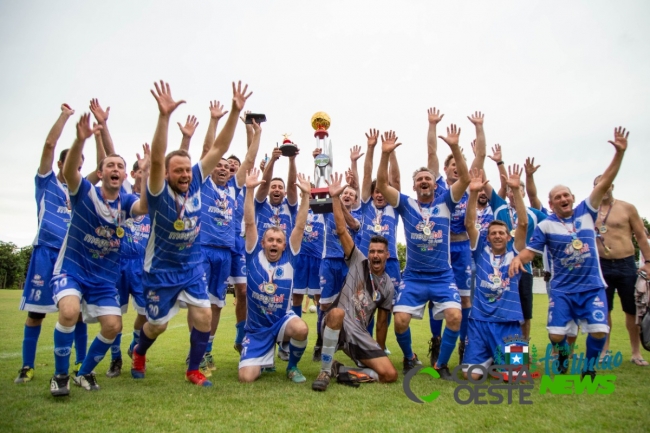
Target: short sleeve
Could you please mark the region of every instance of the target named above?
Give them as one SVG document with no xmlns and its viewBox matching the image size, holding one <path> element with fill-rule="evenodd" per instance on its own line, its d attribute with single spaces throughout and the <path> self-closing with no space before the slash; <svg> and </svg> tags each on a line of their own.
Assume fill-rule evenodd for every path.
<svg viewBox="0 0 650 433">
<path fill-rule="evenodd" d="M 70 202 L 73 207 L 77 205 L 89 192 L 93 186 L 86 178 L 82 178 L 78 189 L 75 194 L 70 193 Z"/>
<path fill-rule="evenodd" d="M 546 245 L 546 236 L 539 224 L 534 230 L 533 235 L 526 247 L 526 248 L 539 254 L 543 254 L 544 250 L 544 246 Z"/>
<path fill-rule="evenodd" d="M 355 264 L 359 263 L 367 259 L 355 245 L 349 257 L 345 257 L 345 261 L 348 268 L 352 268 Z"/>
</svg>

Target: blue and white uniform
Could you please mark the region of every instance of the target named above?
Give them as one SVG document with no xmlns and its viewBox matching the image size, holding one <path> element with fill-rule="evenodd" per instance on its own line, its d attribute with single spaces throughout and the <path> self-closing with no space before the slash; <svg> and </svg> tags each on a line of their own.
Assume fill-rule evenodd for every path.
<svg viewBox="0 0 650 433">
<path fill-rule="evenodd" d="M 53 171 L 43 175 L 37 174 L 35 178 L 35 195 L 37 206 L 38 228 L 24 286 L 23 294 L 20 306 L 21 310 L 37 313 L 49 313 L 57 311 L 50 285 L 55 264 L 70 222 L 71 214 L 67 186 L 59 181 Z"/>
<path fill-rule="evenodd" d="M 247 272 L 246 268 L 245 235 L 245 230 L 243 221 L 244 203 L 246 189 L 245 185 L 239 192 L 235 204 L 235 208 L 234 221 L 236 233 L 235 234 L 235 246 L 231 250 L 231 266 L 229 278 L 229 284 L 235 284 L 246 283 L 246 278 Z"/>
<path fill-rule="evenodd" d="M 178 312 L 180 301 L 200 307 L 209 308 L 210 304 L 205 277 L 201 247 L 198 242 L 201 229 L 201 185 L 205 179 L 200 162 L 192 166 L 192 181 L 186 194 L 177 194 L 165 180 L 163 189 L 155 195 L 147 188 L 147 195 L 152 228 L 150 237 L 146 250 L 143 281 L 148 321 L 154 324 L 165 324 Z M 183 221 L 181 230 L 177 230 L 174 225 L 177 220 Z"/>
<path fill-rule="evenodd" d="M 293 251 L 289 243 L 278 261 L 273 263 L 269 262 L 260 245 L 257 242 L 252 251 L 247 251 L 247 315 L 245 327 L 246 335 L 243 341 L 239 368 L 250 366 L 268 367 L 273 366 L 275 343 L 283 342 L 285 329 L 289 321 L 298 318 L 291 310 L 291 303 L 292 283 L 294 275 L 293 262 L 300 251 Z"/>
<path fill-rule="evenodd" d="M 407 262 L 393 312 L 406 312 L 416 319 L 421 319 L 427 302 L 432 300 L 434 316 L 441 319 L 446 308 L 460 309 L 460 298 L 451 266 L 449 241 L 450 231 L 450 217 L 456 205 L 448 189 L 431 203 L 425 204 L 400 193 L 398 203 L 395 208 L 401 217 L 405 230 Z"/>
<path fill-rule="evenodd" d="M 320 295 L 321 293 L 319 276 L 324 247 L 325 225 L 325 218 L 323 214 L 314 214 L 310 208 L 309 210 L 303 236 L 300 254 L 296 257 L 295 264 L 294 284 L 293 293 L 297 294 Z"/>
<path fill-rule="evenodd" d="M 320 304 L 328 304 L 333 302 L 341 291 L 348 272 L 348 267 L 345 261 L 343 249 L 338 235 L 336 231 L 336 224 L 332 213 L 324 214 L 325 225 L 325 234 L 322 261 L 319 273 L 320 277 L 319 285 L 321 292 Z M 348 231 L 354 240 L 357 232 L 348 228 Z"/>
<path fill-rule="evenodd" d="M 138 200 L 137 196 L 120 192 L 118 198 L 112 201 L 103 200 L 100 188 L 92 185 L 87 179 L 82 179 L 78 191 L 70 191 L 70 200 L 73 213 L 69 229 L 55 265 L 52 281 L 53 293 L 56 303 L 66 296 L 74 295 L 80 298 L 83 317 L 86 323 L 96 322 L 98 316 L 111 315 L 122 315 L 116 286 L 120 275 L 120 252 L 122 239 L 117 236 L 117 226 L 133 216 L 131 212 L 133 204 Z"/>
<path fill-rule="evenodd" d="M 258 240 L 262 239 L 265 231 L 270 227 L 279 227 L 284 231 L 287 242 L 288 242 L 296 216 L 298 204 L 289 204 L 286 198 L 277 206 L 270 204 L 267 197 L 262 202 L 258 202 L 255 198 L 255 209 L 256 221 L 258 232 Z"/>
<path fill-rule="evenodd" d="M 564 219 L 553 214 L 538 224 L 531 239 L 526 248 L 538 254 L 543 254 L 545 245 L 550 256 L 551 271 L 548 322 L 547 328 L 550 334 L 565 335 L 577 335 L 577 325 L 581 326 L 584 333 L 609 332 L 607 321 L 608 310 L 605 289 L 606 285 L 600 267 L 595 236 L 596 232 L 595 223 L 598 211 L 590 205 L 588 199 L 578 204 L 570 218 Z"/>
<path fill-rule="evenodd" d="M 492 209 L 488 204 L 485 208 L 481 209 L 477 209 L 477 220 L 476 224 L 481 227 L 477 227 L 481 238 L 484 242 L 486 240 L 488 231 L 489 224 L 494 220 L 494 215 Z"/>
</svg>

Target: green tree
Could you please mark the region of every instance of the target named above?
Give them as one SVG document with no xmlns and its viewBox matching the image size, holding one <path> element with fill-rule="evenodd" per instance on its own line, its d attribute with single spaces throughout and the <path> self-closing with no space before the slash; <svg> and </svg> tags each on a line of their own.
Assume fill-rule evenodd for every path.
<svg viewBox="0 0 650 433">
<path fill-rule="evenodd" d="M 400 266 L 400 270 L 404 270 L 406 261 L 406 245 L 398 242 L 397 247 L 397 253 Z"/>
<path fill-rule="evenodd" d="M 13 243 L 0 241 L 0 288 L 4 288 L 18 286 L 24 282 L 33 248 L 31 246 L 19 248 Z"/>
</svg>

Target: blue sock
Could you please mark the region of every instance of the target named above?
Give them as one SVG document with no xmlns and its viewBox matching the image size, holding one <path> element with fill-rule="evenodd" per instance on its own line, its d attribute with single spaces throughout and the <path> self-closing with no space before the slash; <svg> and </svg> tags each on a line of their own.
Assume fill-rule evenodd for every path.
<svg viewBox="0 0 650 433">
<path fill-rule="evenodd" d="M 438 320 L 434 319 L 433 313 L 433 309 L 429 308 L 428 310 L 429 314 L 429 321 L 431 333 L 433 337 L 437 337 L 441 336 L 442 330 L 442 320 Z"/>
<path fill-rule="evenodd" d="M 210 335 L 210 331 L 203 332 L 199 331 L 195 328 L 192 328 L 190 335 L 190 341 L 191 345 L 190 347 L 188 371 L 198 370 L 201 362 L 206 350 Z"/>
<path fill-rule="evenodd" d="M 452 353 L 455 349 L 457 340 L 459 336 L 460 331 L 453 331 L 446 327 L 442 337 L 441 346 L 438 362 L 438 367 L 447 365 Z"/>
<path fill-rule="evenodd" d="M 210 335 L 210 337 L 209 337 L 205 352 L 208 353 L 209 353 L 212 351 L 213 345 L 214 335 Z"/>
<path fill-rule="evenodd" d="M 373 335 L 373 331 L 375 323 L 374 314 L 371 318 L 367 328 L 367 330 L 372 338 Z"/>
<path fill-rule="evenodd" d="M 69 372 L 70 356 L 72 346 L 74 339 L 74 326 L 70 327 L 66 327 L 56 322 L 54 333 L 54 345 L 55 367 L 55 374 L 57 375 L 61 374 L 66 376 Z"/>
<path fill-rule="evenodd" d="M 411 334 L 410 327 L 404 333 L 400 334 L 395 333 L 396 339 L 402 351 L 405 358 L 411 360 L 413 357 Z"/>
<path fill-rule="evenodd" d="M 306 337 L 304 341 L 297 341 L 292 338 L 289 342 L 289 359 L 287 367 L 287 371 L 294 367 L 296 367 L 302 356 L 306 348 L 308 341 Z"/>
<path fill-rule="evenodd" d="M 112 360 L 117 359 L 122 357 L 121 348 L 121 343 L 122 333 L 118 333 L 112 345 L 111 346 L 111 358 Z"/>
<path fill-rule="evenodd" d="M 115 340 L 116 339 L 108 339 L 103 337 L 100 332 L 91 344 L 86 357 L 79 371 L 78 376 L 79 376 L 91 373 L 97 365 L 104 357 L 107 352 L 111 347 Z"/>
<path fill-rule="evenodd" d="M 76 363 L 83 363 L 86 357 L 88 336 L 87 329 L 87 324 L 83 322 L 78 322 L 75 327 L 74 334 L 74 342 L 76 354 Z"/>
<path fill-rule="evenodd" d="M 144 330 L 144 325 L 140 332 L 139 341 L 135 350 L 138 354 L 142 356 L 146 355 L 147 351 L 155 341 L 156 339 L 152 339 L 147 336 Z"/>
<path fill-rule="evenodd" d="M 607 338 L 598 339 L 589 334 L 586 340 L 586 355 L 585 365 L 582 371 L 594 371 L 593 366 L 597 365 L 600 352 L 602 352 Z"/>
<path fill-rule="evenodd" d="M 299 317 L 302 317 L 302 305 L 298 305 L 298 306 L 293 305 L 291 308 L 294 313 Z"/>
<path fill-rule="evenodd" d="M 134 348 L 138 343 L 140 339 L 140 335 L 141 331 L 139 330 L 134 330 L 133 333 L 133 338 L 130 344 L 129 348 L 131 352 L 135 349 Z"/>
<path fill-rule="evenodd" d="M 238 344 L 242 344 L 243 340 L 244 340 L 245 332 L 244 327 L 245 329 L 245 319 L 244 321 L 238 322 L 236 325 L 236 334 L 235 343 Z"/>
<path fill-rule="evenodd" d="M 31 327 L 26 325 L 25 325 L 24 329 L 23 350 L 23 362 L 22 366 L 27 367 L 34 368 L 37 344 L 41 330 L 41 325 Z"/>
<path fill-rule="evenodd" d="M 471 308 L 463 308 L 462 311 L 462 317 L 460 329 L 460 335 L 459 333 L 460 340 L 464 342 L 467 335 L 468 329 L 468 321 Z"/>
</svg>

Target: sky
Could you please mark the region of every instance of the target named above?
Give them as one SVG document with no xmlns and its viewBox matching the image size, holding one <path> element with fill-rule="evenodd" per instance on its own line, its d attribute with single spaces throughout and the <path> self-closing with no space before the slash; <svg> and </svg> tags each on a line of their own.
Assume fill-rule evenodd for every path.
<svg viewBox="0 0 650 433">
<path fill-rule="evenodd" d="M 5 65 L 0 76 L 0 169 L 5 178 L 0 191 L 0 240 L 26 246 L 33 241 L 37 226 L 34 180 L 45 138 L 65 101 L 76 110 L 58 142 L 57 152 L 73 144 L 75 122 L 94 97 L 111 110 L 108 124 L 117 150 L 131 165 L 143 142 L 151 142 L 157 119 L 157 105 L 149 92 L 155 80 L 169 81 L 174 97 L 188 101 L 173 113 L 167 149 L 177 148 L 182 137 L 175 122 L 183 122 L 190 113 L 198 117 L 200 124 L 192 142 L 191 155 L 197 160 L 209 120 L 208 101 L 216 99 L 230 106 L 232 80 L 243 80 L 253 92 L 245 108 L 266 114 L 259 160 L 289 132 L 302 151 L 297 160 L 299 171 L 314 175 L 311 152 L 316 145 L 309 119 L 317 111 L 326 111 L 332 119 L 330 134 L 334 150 L 335 171 L 344 171 L 349 166 L 349 149 L 354 145 L 365 146 L 367 129 L 395 130 L 402 145 L 398 150 L 403 193 L 412 191 L 411 173 L 426 161 L 427 108 L 435 106 L 446 115 L 439 126 L 441 134 L 451 122 L 461 126 L 461 142 L 467 153 L 475 130 L 466 116 L 480 109 L 484 114 L 488 148 L 497 143 L 502 145 L 506 164 L 521 163 L 530 155 L 541 167 L 535 176 L 542 202 L 556 183 L 570 186 L 579 202 L 590 194 L 593 178 L 604 171 L 615 153 L 610 143 L 616 125 L 630 130 L 629 147 L 615 184 L 614 197 L 634 203 L 642 216 L 650 217 L 650 180 L 645 178 L 650 154 L 650 3 L 643 1 L 382 1 L 257 1 L 238 2 L 124 1 L 98 2 L 64 1 L 0 2 L 0 57 Z M 240 124 L 228 154 L 245 155 L 245 129 Z M 94 170 L 95 153 L 93 139 L 86 142 L 84 173 Z M 498 182 L 496 166 L 488 158 L 485 170 L 494 185 Z M 276 174 L 286 178 L 287 159 L 276 164 Z M 439 140 L 439 155 L 442 160 L 450 150 Z"/>
</svg>

